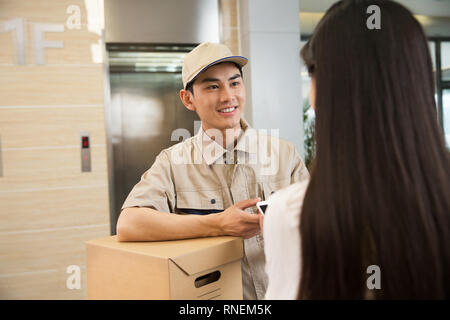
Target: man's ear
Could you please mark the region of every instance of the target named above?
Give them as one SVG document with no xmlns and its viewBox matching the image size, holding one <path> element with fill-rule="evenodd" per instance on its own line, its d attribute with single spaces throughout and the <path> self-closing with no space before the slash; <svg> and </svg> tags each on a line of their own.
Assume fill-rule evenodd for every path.
<svg viewBox="0 0 450 320">
<path fill-rule="evenodd" d="M 179 93 L 181 101 L 185 106 L 188 109 L 192 111 L 196 111 L 196 109 L 193 103 L 193 95 L 190 91 L 182 89 Z"/>
</svg>

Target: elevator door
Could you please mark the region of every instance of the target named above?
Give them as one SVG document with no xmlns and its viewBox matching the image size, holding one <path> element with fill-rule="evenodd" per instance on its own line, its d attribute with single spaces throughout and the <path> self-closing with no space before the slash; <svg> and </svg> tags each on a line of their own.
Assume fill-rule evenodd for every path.
<svg viewBox="0 0 450 320">
<path fill-rule="evenodd" d="M 179 141 L 171 141 L 172 132 L 176 129 L 181 128 L 187 129 L 193 136 L 194 132 L 194 121 L 198 120 L 197 115 L 184 107 L 179 97 L 179 91 L 182 87 L 181 76 L 180 72 L 122 72 L 120 73 L 110 73 L 111 101 L 111 121 L 110 128 L 112 137 L 114 196 L 114 210 L 111 214 L 111 233 L 115 234 L 117 220 L 123 203 L 129 193 L 145 171 L 150 168 L 160 151 L 173 145 Z"/>
</svg>

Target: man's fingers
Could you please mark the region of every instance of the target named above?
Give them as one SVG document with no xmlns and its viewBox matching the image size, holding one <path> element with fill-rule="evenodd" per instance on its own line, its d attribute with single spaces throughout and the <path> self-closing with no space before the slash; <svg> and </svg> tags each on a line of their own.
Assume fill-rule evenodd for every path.
<svg viewBox="0 0 450 320">
<path fill-rule="evenodd" d="M 259 224 L 259 215 L 257 214 L 247 213 L 249 212 L 242 211 L 242 216 L 246 223 L 252 223 L 260 225 Z"/>
<path fill-rule="evenodd" d="M 251 232 L 246 233 L 243 237 L 244 239 L 248 239 L 253 237 L 259 234 L 260 234 L 260 230 L 259 229 Z"/>
<path fill-rule="evenodd" d="M 260 230 L 261 235 L 263 235 L 264 221 L 264 215 L 260 214 L 258 214 L 259 218 L 259 222 Z"/>
<path fill-rule="evenodd" d="M 259 198 L 252 198 L 254 199 L 249 199 L 236 203 L 235 206 L 241 210 L 242 210 L 242 216 L 244 219 L 246 223 L 251 223 L 255 224 L 255 223 L 259 224 L 259 217 L 257 214 L 253 214 L 243 211 L 247 208 L 255 206 L 257 202 L 261 201 L 261 199 Z"/>
<path fill-rule="evenodd" d="M 241 201 L 235 204 L 235 206 L 243 210 L 250 207 L 255 206 L 257 202 L 261 201 L 261 199 L 259 198 L 253 198 L 255 199 L 250 199 Z"/>
</svg>

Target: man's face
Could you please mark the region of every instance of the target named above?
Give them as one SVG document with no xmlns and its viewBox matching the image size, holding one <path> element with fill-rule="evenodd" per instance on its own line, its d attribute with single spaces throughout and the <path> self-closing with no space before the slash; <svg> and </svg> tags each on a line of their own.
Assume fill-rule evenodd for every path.
<svg viewBox="0 0 450 320">
<path fill-rule="evenodd" d="M 196 111 L 202 122 L 202 126 L 205 131 L 212 128 L 220 130 L 233 129 L 240 128 L 240 118 L 245 106 L 246 91 L 239 69 L 232 63 L 223 63 L 212 66 L 200 74 L 194 82 L 193 87 L 194 94 L 186 92 L 189 96 L 187 100 L 182 99 L 188 109 Z"/>
</svg>

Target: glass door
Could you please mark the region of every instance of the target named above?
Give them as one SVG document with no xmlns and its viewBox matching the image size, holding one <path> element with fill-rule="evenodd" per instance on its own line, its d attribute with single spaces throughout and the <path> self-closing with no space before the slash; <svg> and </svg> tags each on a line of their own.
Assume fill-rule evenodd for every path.
<svg viewBox="0 0 450 320">
<path fill-rule="evenodd" d="M 442 99 L 442 110 L 441 108 L 442 116 L 442 126 L 444 133 L 446 139 L 447 147 L 450 148 L 450 41 L 440 41 L 440 47 L 441 69 L 441 77 Z"/>
</svg>

